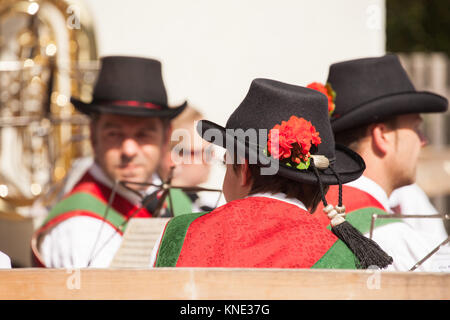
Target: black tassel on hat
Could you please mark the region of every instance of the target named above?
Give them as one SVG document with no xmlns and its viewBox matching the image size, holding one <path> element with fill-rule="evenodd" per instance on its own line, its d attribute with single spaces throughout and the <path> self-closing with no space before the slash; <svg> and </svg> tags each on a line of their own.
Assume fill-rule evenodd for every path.
<svg viewBox="0 0 450 320">
<path fill-rule="evenodd" d="M 345 221 L 333 227 L 332 228 L 332 232 L 341 240 L 346 244 L 359 260 L 359 264 L 357 267 L 360 269 L 366 269 L 372 266 L 376 266 L 382 269 L 393 263 L 393 258 L 383 251 L 379 245 L 374 241 L 364 236 L 360 231 L 354 228 L 349 222 Z"/>
<path fill-rule="evenodd" d="M 321 193 L 322 200 L 324 207 L 324 211 L 330 219 L 331 229 L 334 234 L 347 245 L 347 246 L 356 256 L 359 262 L 357 266 L 360 269 L 366 269 L 372 266 L 376 266 L 382 269 L 393 263 L 393 259 L 374 241 L 366 237 L 358 230 L 345 220 L 345 206 L 342 205 L 342 184 L 338 174 L 333 169 L 331 165 L 330 168 L 334 173 L 339 183 L 339 195 L 338 206 L 334 207 L 331 205 L 327 204 L 323 190 L 323 186 L 317 169 L 312 160 L 311 162 L 311 166 L 318 180 Z"/>
</svg>

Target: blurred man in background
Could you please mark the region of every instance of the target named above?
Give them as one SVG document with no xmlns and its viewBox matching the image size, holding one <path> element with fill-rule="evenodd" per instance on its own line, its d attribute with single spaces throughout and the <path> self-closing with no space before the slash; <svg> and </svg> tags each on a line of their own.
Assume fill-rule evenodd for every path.
<svg viewBox="0 0 450 320">
<path fill-rule="evenodd" d="M 201 138 L 197 133 L 195 129 L 196 123 L 204 118 L 202 114 L 196 109 L 188 105 L 183 112 L 172 121 L 172 138 L 170 146 L 171 152 L 167 154 L 167 158 L 164 162 L 163 166 L 166 178 L 168 176 L 171 166 L 173 166 L 173 177 L 171 183 L 174 186 L 188 187 L 197 186 L 207 182 L 211 169 L 211 161 L 214 155 L 212 145 Z M 215 206 L 218 200 L 219 194 L 213 193 L 186 192 L 186 195 L 190 198 L 193 203 L 192 208 L 193 212 L 204 211 L 211 211 Z"/>
<path fill-rule="evenodd" d="M 54 206 L 41 227 L 34 235 L 32 245 L 37 264 L 48 267 L 108 267 L 121 242 L 122 236 L 127 220 L 131 217 L 149 218 L 154 215 L 155 201 L 149 202 L 146 208 L 142 208 L 142 199 L 150 195 L 157 201 L 157 188 L 153 186 L 149 187 L 149 183 L 160 185 L 161 181 L 157 173 L 169 149 L 169 142 L 171 131 L 170 120 L 178 115 L 184 108 L 186 103 L 176 108 L 169 108 L 161 71 L 161 62 L 151 59 L 132 57 L 103 57 L 100 73 L 94 90 L 93 101 L 88 104 L 72 98 L 73 103 L 77 109 L 91 117 L 91 141 L 94 153 L 94 164 L 62 201 Z M 127 181 L 127 188 L 117 183 Z"/>
</svg>

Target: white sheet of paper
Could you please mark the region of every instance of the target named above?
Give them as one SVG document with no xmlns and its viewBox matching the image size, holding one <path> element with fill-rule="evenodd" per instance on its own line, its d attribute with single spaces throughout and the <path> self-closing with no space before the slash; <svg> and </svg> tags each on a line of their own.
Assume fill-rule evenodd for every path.
<svg viewBox="0 0 450 320">
<path fill-rule="evenodd" d="M 169 218 L 134 218 L 129 221 L 123 237 L 121 245 L 114 257 L 110 265 L 111 268 L 148 268 L 151 254 L 153 248 Z"/>
</svg>

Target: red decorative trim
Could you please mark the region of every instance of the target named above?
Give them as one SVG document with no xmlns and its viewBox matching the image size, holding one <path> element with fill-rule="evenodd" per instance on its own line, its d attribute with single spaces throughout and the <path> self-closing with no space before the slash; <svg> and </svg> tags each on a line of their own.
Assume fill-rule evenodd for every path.
<svg viewBox="0 0 450 320">
<path fill-rule="evenodd" d="M 142 107 L 150 109 L 160 110 L 163 108 L 162 107 L 153 103 L 149 102 L 145 102 L 133 100 L 114 100 L 110 101 L 103 101 L 99 103 L 106 105 L 120 106 L 141 107 Z"/>
<path fill-rule="evenodd" d="M 93 176 L 88 172 L 87 172 L 67 196 L 67 197 L 75 193 L 80 192 L 85 192 L 91 194 L 97 198 L 104 203 L 108 203 L 109 198 L 112 191 L 110 188 L 95 180 Z M 128 219 L 132 215 L 139 209 L 139 206 L 134 205 L 119 194 L 117 192 L 113 201 L 112 206 L 115 210 L 123 215 Z M 145 209 L 146 208 L 141 208 L 137 214 L 133 217 L 140 218 L 147 218 L 152 217 L 152 214 Z"/>
</svg>

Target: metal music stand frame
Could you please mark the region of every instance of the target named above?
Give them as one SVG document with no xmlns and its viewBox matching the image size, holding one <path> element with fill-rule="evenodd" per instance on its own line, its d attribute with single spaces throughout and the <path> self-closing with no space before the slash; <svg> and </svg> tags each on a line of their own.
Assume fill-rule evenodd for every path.
<svg viewBox="0 0 450 320">
<path fill-rule="evenodd" d="M 369 235 L 369 238 L 372 239 L 373 233 L 374 228 L 376 219 L 399 219 L 416 218 L 420 219 L 433 218 L 439 218 L 443 220 L 450 220 L 450 215 L 446 214 L 421 215 L 394 214 L 379 215 L 375 213 L 371 215 L 371 223 Z M 450 242 L 450 235 L 422 259 L 415 264 L 409 271 L 413 271 L 416 269 L 426 261 L 438 251 L 443 246 Z"/>
<path fill-rule="evenodd" d="M 144 207 L 152 201 L 161 191 L 162 193 L 158 201 L 158 202 L 154 217 L 158 217 L 161 209 L 165 201 L 166 197 L 169 197 L 171 208 L 174 208 L 170 193 L 170 189 L 181 189 L 182 191 L 203 192 L 203 191 L 210 192 L 221 192 L 216 203 L 215 208 L 218 204 L 222 195 L 222 189 L 214 189 L 199 187 L 192 187 L 172 186 L 171 183 L 174 167 L 172 167 L 168 179 L 164 182 L 160 184 L 146 183 L 142 183 L 127 181 L 115 181 L 103 217 L 103 222 L 101 226 L 95 243 L 94 244 L 87 266 L 89 267 L 92 261 L 105 246 L 114 236 L 118 232 L 117 229 L 97 251 L 96 249 L 104 223 L 114 200 L 119 185 L 139 196 L 143 200 L 145 196 L 129 187 L 128 184 L 146 186 L 148 187 L 153 186 L 158 188 L 157 192 L 154 192 L 151 197 L 149 197 L 130 216 L 126 218 L 124 222 L 119 227 L 121 230 L 127 222 L 132 218 Z"/>
</svg>

